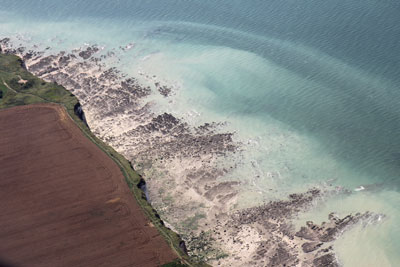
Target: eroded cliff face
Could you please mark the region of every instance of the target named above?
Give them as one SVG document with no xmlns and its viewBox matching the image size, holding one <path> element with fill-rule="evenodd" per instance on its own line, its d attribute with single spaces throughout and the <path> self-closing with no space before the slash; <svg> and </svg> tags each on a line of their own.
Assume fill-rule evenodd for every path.
<svg viewBox="0 0 400 267">
<path fill-rule="evenodd" d="M 233 142 L 232 133 L 220 132 L 220 124 L 212 122 L 193 128 L 180 119 L 168 113 L 155 113 L 152 108 L 154 104 L 146 98 L 154 92 L 167 98 L 172 89 L 157 82 L 154 86 L 155 92 L 149 87 L 140 85 L 136 79 L 123 74 L 115 68 L 106 67 L 107 58 L 113 57 L 113 53 L 104 53 L 95 45 L 69 52 L 63 51 L 49 55 L 42 51 L 33 51 L 22 47 L 12 48 L 8 39 L 3 39 L 0 44 L 4 52 L 18 54 L 26 63 L 28 70 L 47 81 L 55 82 L 63 86 L 77 96 L 82 106 L 77 106 L 75 110 L 89 126 L 92 132 L 115 149 L 133 163 L 133 167 L 146 178 L 148 198 L 164 219 L 171 227 L 185 235 L 196 234 L 203 225 L 220 214 L 226 212 L 235 204 L 237 193 L 237 183 L 218 180 L 234 167 L 226 164 L 221 165 L 227 155 L 237 153 L 240 145 Z"/>
<path fill-rule="evenodd" d="M 82 107 L 80 103 L 78 102 L 79 103 L 75 104 L 74 108 L 74 112 L 79 118 L 81 120 L 87 125 L 85 126 L 88 126 L 85 114 Z"/>
<path fill-rule="evenodd" d="M 188 247 L 188 253 L 200 261 L 205 260 L 215 265 L 232 266 L 248 265 L 263 266 L 338 266 L 332 247 L 332 242 L 350 226 L 367 220 L 378 221 L 378 216 L 370 213 L 350 215 L 342 220 L 331 214 L 328 222 L 320 226 L 309 223 L 297 232 L 290 220 L 299 213 L 310 208 L 316 200 L 321 201 L 333 195 L 349 193 L 341 189 L 311 189 L 306 193 L 289 195 L 287 200 L 275 201 L 241 210 L 234 209 L 240 189 L 240 182 L 227 180 L 223 178 L 238 166 L 238 162 L 232 159 L 240 158 L 241 149 L 243 145 L 233 140 L 233 133 L 223 131 L 220 122 L 210 122 L 198 127 L 191 126 L 181 119 L 164 112 L 154 112 L 155 103 L 149 100 L 150 94 L 159 94 L 167 98 L 173 95 L 174 88 L 162 84 L 158 81 L 151 87 L 141 85 L 135 78 L 127 76 L 115 68 L 108 67 L 107 60 L 116 56 L 114 52 L 106 52 L 97 46 L 88 46 L 68 52 L 64 51 L 52 54 L 13 46 L 9 39 L 2 39 L 0 43 L 3 52 L 18 54 L 24 61 L 28 70 L 42 78 L 62 85 L 78 97 L 82 107 L 76 107 L 76 112 L 82 115 L 82 120 L 86 120 L 92 132 L 115 149 L 133 163 L 133 167 L 145 177 L 147 197 L 160 214 L 166 225 L 181 233 Z"/>
</svg>

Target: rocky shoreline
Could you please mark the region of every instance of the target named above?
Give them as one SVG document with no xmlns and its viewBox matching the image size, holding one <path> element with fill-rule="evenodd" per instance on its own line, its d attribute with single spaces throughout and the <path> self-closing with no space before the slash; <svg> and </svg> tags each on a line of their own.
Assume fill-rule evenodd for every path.
<svg viewBox="0 0 400 267">
<path fill-rule="evenodd" d="M 190 255 L 199 261 L 205 261 L 217 266 L 238 266 L 242 265 L 263 266 L 340 266 L 332 248 L 332 242 L 353 225 L 368 221 L 378 221 L 385 216 L 368 213 L 349 215 L 340 219 L 334 214 L 329 215 L 329 221 L 320 225 L 309 222 L 297 232 L 290 220 L 300 212 L 310 208 L 316 200 L 322 200 L 332 194 L 343 194 L 348 192 L 328 189 L 324 191 L 315 188 L 303 193 L 289 195 L 287 200 L 271 201 L 260 206 L 239 210 L 231 209 L 235 206 L 238 196 L 240 182 L 221 179 L 236 167 L 235 162 L 224 160 L 236 154 L 240 154 L 242 144 L 234 142 L 232 133 L 221 131 L 220 123 L 212 122 L 196 127 L 190 126 L 180 118 L 168 113 L 157 113 L 153 111 L 154 102 L 147 100 L 151 94 L 157 93 L 166 98 L 171 97 L 174 89 L 159 82 L 154 82 L 155 91 L 150 87 L 141 85 L 135 78 L 127 76 L 116 69 L 107 65 L 107 60 L 115 55 L 111 52 L 106 52 L 96 45 L 86 46 L 69 52 L 63 51 L 52 54 L 19 46 L 15 47 L 9 38 L 0 40 L 0 51 L 19 55 L 26 64 L 27 69 L 44 80 L 58 83 L 76 95 L 82 105 L 86 115 L 86 120 L 93 133 L 115 149 L 133 163 L 133 167 L 146 178 L 146 196 L 161 216 L 167 226 L 180 233 L 185 241 Z"/>
<path fill-rule="evenodd" d="M 290 194 L 288 200 L 272 201 L 263 205 L 237 211 L 222 220 L 217 220 L 217 226 L 212 231 L 212 235 L 203 235 L 203 242 L 206 246 L 216 240 L 223 245 L 226 251 L 233 252 L 234 257 L 227 257 L 213 262 L 218 266 L 237 266 L 237 262 L 244 262 L 249 265 L 254 266 L 340 266 L 333 250 L 333 242 L 353 226 L 362 223 L 366 225 L 380 222 L 386 215 L 380 214 L 374 214 L 369 212 L 352 214 L 340 218 L 334 213 L 329 214 L 328 221 L 318 225 L 309 221 L 297 231 L 292 224 L 290 219 L 294 218 L 298 213 L 307 210 L 314 201 L 322 198 L 330 192 L 322 192 L 315 188 L 301 194 Z"/>
</svg>

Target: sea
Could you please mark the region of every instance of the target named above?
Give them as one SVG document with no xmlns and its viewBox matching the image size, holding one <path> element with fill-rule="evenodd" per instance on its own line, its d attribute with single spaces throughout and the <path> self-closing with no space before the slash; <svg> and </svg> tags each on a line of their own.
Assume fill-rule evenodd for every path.
<svg viewBox="0 0 400 267">
<path fill-rule="evenodd" d="M 305 213 L 299 215 L 296 223 L 301 226 L 306 221 L 323 222 L 331 211 L 340 215 L 368 211 L 385 215 L 381 222 L 371 225 L 360 224 L 351 229 L 333 244 L 340 262 L 345 266 L 400 266 L 400 2 L 393 0 L 253 0 L 184 0 L 84 0 L 0 0 L 0 37 L 18 36 L 18 42 L 60 49 L 72 49 L 87 44 L 96 44 L 107 49 L 129 45 L 129 53 L 114 64 L 124 72 L 143 80 L 153 75 L 180 88 L 171 101 L 155 97 L 157 109 L 169 112 L 193 125 L 209 121 L 225 122 L 228 130 L 235 132 L 234 139 L 246 145 L 243 163 L 231 176 L 250 181 L 258 193 L 240 200 L 244 207 L 271 197 L 278 198 L 293 192 L 302 192 L 313 186 L 327 184 L 345 189 L 352 193 L 332 198 Z"/>
</svg>

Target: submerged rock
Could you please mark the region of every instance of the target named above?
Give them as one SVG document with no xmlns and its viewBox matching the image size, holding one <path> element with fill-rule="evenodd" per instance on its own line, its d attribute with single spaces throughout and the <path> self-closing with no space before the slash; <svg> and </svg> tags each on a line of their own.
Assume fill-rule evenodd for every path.
<svg viewBox="0 0 400 267">
<path fill-rule="evenodd" d="M 305 242 L 307 243 L 303 243 L 302 248 L 305 253 L 308 253 L 314 251 L 323 245 L 323 243 L 315 242 Z"/>
<path fill-rule="evenodd" d="M 329 253 L 329 254 L 324 255 L 313 260 L 313 266 L 318 267 L 339 267 L 339 265 L 333 253 Z"/>
<path fill-rule="evenodd" d="M 241 144 L 234 141 L 232 133 L 218 130 L 223 123 L 209 122 L 197 127 L 190 126 L 181 119 L 167 112 L 154 112 L 152 108 L 154 104 L 146 98 L 153 93 L 151 88 L 140 85 L 136 79 L 121 74 L 117 69 L 107 67 L 103 61 L 116 55 L 112 52 L 101 54 L 98 46 L 90 46 L 85 49 L 45 56 L 43 51 L 30 51 L 10 46 L 10 39 L 0 39 L 0 47 L 4 53 L 17 53 L 26 61 L 28 70 L 48 81 L 56 82 L 75 94 L 83 105 L 74 107 L 79 117 L 90 125 L 92 132 L 130 160 L 134 168 L 146 177 L 146 182 L 142 178 L 137 185 L 144 193 L 144 198 L 150 200 L 164 220 L 167 225 L 172 225 L 185 235 L 185 240 L 180 243 L 181 250 L 202 260 L 213 261 L 228 265 L 230 259 L 244 266 L 295 266 L 302 264 L 309 266 L 338 266 L 330 244 L 349 227 L 358 223 L 379 221 L 385 216 L 368 213 L 349 215 L 341 219 L 334 214 L 329 214 L 329 222 L 318 225 L 310 222 L 296 231 L 290 221 L 297 213 L 308 209 L 314 201 L 322 198 L 325 193 L 316 187 L 303 193 L 290 194 L 286 200 L 272 201 L 259 206 L 241 210 L 230 210 L 237 198 L 240 182 L 219 179 L 237 167 L 236 163 L 220 165 L 227 157 L 239 153 Z M 172 92 L 171 88 L 157 83 L 155 88 L 162 96 L 169 97 Z M 235 255 L 235 257 L 224 257 L 221 249 Z M 197 225 L 199 221 L 202 225 L 198 230 L 190 229 L 190 225 Z M 185 220 L 189 226 L 181 226 Z"/>
</svg>

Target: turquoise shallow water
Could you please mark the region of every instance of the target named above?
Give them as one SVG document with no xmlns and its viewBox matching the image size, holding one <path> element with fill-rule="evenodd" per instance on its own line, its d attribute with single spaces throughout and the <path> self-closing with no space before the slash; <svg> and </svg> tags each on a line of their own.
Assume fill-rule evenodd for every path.
<svg viewBox="0 0 400 267">
<path fill-rule="evenodd" d="M 398 225 L 400 214 L 399 206 L 400 196 L 400 105 L 400 5 L 395 1 L 313 1 L 127 1 L 24 1 L 0 0 L 0 37 L 21 35 L 26 43 L 54 46 L 56 42 L 59 49 L 71 49 L 87 43 L 95 43 L 110 48 L 133 42 L 135 46 L 117 66 L 135 76 L 139 71 L 153 75 L 181 87 L 172 104 L 159 98 L 159 108 L 181 116 L 195 124 L 212 120 L 229 122 L 228 127 L 237 133 L 237 139 L 249 145 L 242 168 L 232 174 L 232 178 L 246 180 L 256 188 L 259 194 L 243 197 L 243 206 L 269 197 L 272 192 L 282 195 L 329 181 L 352 190 L 362 185 L 378 185 L 379 190 L 371 192 L 360 191 L 346 198 L 336 199 L 301 217 L 299 221 L 324 219 L 331 210 L 340 214 L 368 210 L 389 215 L 379 226 L 355 229 L 337 243 L 338 256 L 346 266 L 395 266 L 400 264 L 400 231 Z"/>
</svg>

